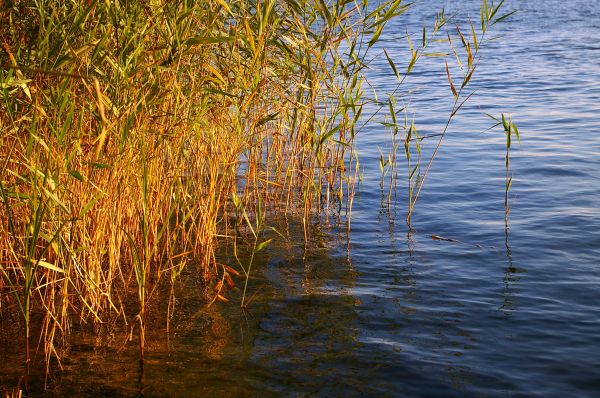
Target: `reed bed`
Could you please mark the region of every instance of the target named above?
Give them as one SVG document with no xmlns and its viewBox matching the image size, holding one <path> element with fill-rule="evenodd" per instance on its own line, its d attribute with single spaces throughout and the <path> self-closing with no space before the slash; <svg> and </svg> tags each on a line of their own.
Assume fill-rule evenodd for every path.
<svg viewBox="0 0 600 398">
<path fill-rule="evenodd" d="M 260 226 L 264 209 L 299 213 L 303 218 L 341 204 L 353 191 L 357 167 L 354 151 L 354 127 L 361 111 L 363 61 L 372 45 L 365 38 L 380 34 L 387 21 L 407 9 L 400 1 L 384 2 L 377 8 L 353 1 L 309 2 L 292 0 L 124 1 L 13 0 L 1 2 L 0 50 L 0 192 L 1 204 L 0 221 L 1 311 L 19 312 L 24 332 L 22 343 L 26 364 L 31 363 L 32 320 L 42 325 L 34 341 L 44 354 L 47 366 L 54 360 L 60 362 L 60 348 L 73 322 L 100 323 L 119 316 L 138 336 L 143 357 L 146 310 L 158 286 L 175 281 L 190 262 L 197 265 L 198 276 L 206 284 L 228 278 L 236 270 L 216 262 L 214 251 L 220 237 L 229 237 L 233 227 Z M 266 246 L 259 229 L 252 229 L 255 251 Z M 251 264 L 244 268 L 247 282 Z"/>
<path fill-rule="evenodd" d="M 206 287 L 206 301 L 227 300 L 222 290 L 238 272 L 245 280 L 241 306 L 247 304 L 246 291 L 254 254 L 267 246 L 265 212 L 298 213 L 306 226 L 311 216 L 325 212 L 350 212 L 359 169 L 355 139 L 366 98 L 363 87 L 369 58 L 387 23 L 410 9 L 410 5 L 396 0 L 370 5 L 367 1 L 241 0 L 126 1 L 0 0 L 0 54 L 0 301 L 0 312 L 19 313 L 25 362 L 29 366 L 34 344 L 41 349 L 47 367 L 60 362 L 61 348 L 74 322 L 100 324 L 119 318 L 139 340 L 141 357 L 144 352 L 147 311 L 158 290 L 173 284 L 190 265 Z M 214 251 L 223 239 L 236 243 L 242 229 L 251 249 L 250 260 L 236 266 L 218 263 Z M 401 72 L 385 52 L 400 86 L 427 45 L 424 28 L 422 46 L 412 51 L 407 71 Z M 410 176 L 409 220 L 424 178 L 415 183 L 414 170 Z M 477 64 L 469 51 L 468 68 L 464 70 L 463 87 L 467 84 Z M 412 127 L 402 138 L 394 139 L 394 165 L 396 149 L 404 139 L 408 158 Z M 434 22 L 433 35 L 447 22 L 443 15 Z M 457 109 L 463 103 L 452 85 Z M 396 137 L 399 125 L 394 116 L 392 127 Z M 495 15 L 486 11 L 487 24 Z"/>
</svg>

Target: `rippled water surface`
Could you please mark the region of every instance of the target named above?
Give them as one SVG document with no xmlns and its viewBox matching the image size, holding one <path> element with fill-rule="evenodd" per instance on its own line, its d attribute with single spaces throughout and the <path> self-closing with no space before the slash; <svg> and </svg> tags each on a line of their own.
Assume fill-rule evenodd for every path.
<svg viewBox="0 0 600 398">
<path fill-rule="evenodd" d="M 347 245 L 344 231 L 322 225 L 312 234 L 322 241 L 306 254 L 292 243 L 277 243 L 261 259 L 250 289 L 257 293 L 248 313 L 243 313 L 234 305 L 224 305 L 187 320 L 167 346 L 151 347 L 140 382 L 135 346 L 124 352 L 98 352 L 90 342 L 76 346 L 51 394 L 120 396 L 138 394 L 141 386 L 146 396 L 290 396 L 513 397 L 600 397 L 600 7 L 596 1 L 508 0 L 504 8 L 520 10 L 494 30 L 504 36 L 488 45 L 471 86 L 477 93 L 450 126 L 449 134 L 433 167 L 413 217 L 416 232 L 409 236 L 404 222 L 406 182 L 401 179 L 389 215 L 379 185 L 379 151 L 389 150 L 388 133 L 375 123 L 362 133 L 360 146 L 364 177 L 354 204 L 351 239 Z M 416 90 L 410 105 L 421 135 L 441 132 L 451 106 L 451 94 L 445 79 L 443 61 L 438 58 L 419 63 L 410 84 Z M 522 142 L 512 149 L 513 182 L 509 230 L 504 228 L 504 136 L 502 130 L 483 132 L 493 123 L 483 113 L 497 114 L 509 113 L 519 126 Z M 423 21 L 430 21 L 440 1 L 422 1 L 408 17 L 399 19 L 385 36 L 385 46 L 400 65 L 406 58 L 405 31 L 418 32 Z M 395 81 L 384 57 L 372 65 L 372 84 L 384 90 Z M 453 7 L 477 18 L 479 1 L 457 1 Z M 302 237 L 301 228 L 289 225 L 291 236 Z M 449 238 L 455 241 L 433 240 L 431 234 Z M 425 152 L 435 142 L 425 141 Z M 191 303 L 183 310 L 194 313 Z"/>
</svg>

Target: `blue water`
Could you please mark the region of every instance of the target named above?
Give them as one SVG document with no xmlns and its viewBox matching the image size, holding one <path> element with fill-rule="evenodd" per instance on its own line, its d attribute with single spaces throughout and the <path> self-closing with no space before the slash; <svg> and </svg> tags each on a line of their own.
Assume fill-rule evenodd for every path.
<svg viewBox="0 0 600 398">
<path fill-rule="evenodd" d="M 141 379 L 135 358 L 135 346 L 125 353 L 109 352 L 74 354 L 52 391 L 59 395 L 135 395 L 142 387 L 146 396 L 313 396 L 490 397 L 600 397 L 600 42 L 600 4 L 594 1 L 508 0 L 504 9 L 519 12 L 494 28 L 493 34 L 503 36 L 483 47 L 481 63 L 469 86 L 476 93 L 452 123 L 412 217 L 415 230 L 410 236 L 404 220 L 406 188 L 404 163 L 399 163 L 401 177 L 389 212 L 379 182 L 379 154 L 389 150 L 389 134 L 379 124 L 368 125 L 358 138 L 363 176 L 353 208 L 352 229 L 348 243 L 343 228 L 322 224 L 313 228 L 312 235 L 320 243 L 305 253 L 293 243 L 277 242 L 258 259 L 257 278 L 251 280 L 250 290 L 257 293 L 248 313 L 243 313 L 234 305 L 219 305 L 177 330 L 167 348 L 151 346 Z M 408 105 L 421 135 L 441 133 L 452 105 L 452 96 L 446 80 L 443 59 L 421 59 L 405 86 L 415 90 Z M 406 61 L 405 31 L 418 32 L 442 2 L 423 1 L 386 31 L 385 46 L 400 66 Z M 514 119 L 521 134 L 521 144 L 513 143 L 511 168 L 513 175 L 509 229 L 504 224 L 504 133 L 498 129 L 485 132 L 493 123 L 484 113 L 498 115 L 503 112 Z M 383 92 L 392 88 L 395 77 L 382 56 L 369 71 L 372 83 Z M 450 2 L 449 10 L 459 10 L 477 20 L 479 1 Z M 288 225 L 290 236 L 303 236 L 299 225 Z M 424 153 L 430 153 L 436 140 L 423 141 Z M 430 239 L 435 234 L 455 241 Z"/>
</svg>

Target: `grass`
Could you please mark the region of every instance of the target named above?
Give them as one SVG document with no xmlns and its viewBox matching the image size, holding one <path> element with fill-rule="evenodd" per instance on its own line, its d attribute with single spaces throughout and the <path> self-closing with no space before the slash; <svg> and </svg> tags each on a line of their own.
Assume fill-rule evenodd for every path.
<svg viewBox="0 0 600 398">
<path fill-rule="evenodd" d="M 432 165 L 437 156 L 446 135 L 454 118 L 475 92 L 469 92 L 469 85 L 481 61 L 480 50 L 489 42 L 498 38 L 489 36 L 489 32 L 493 26 L 507 19 L 514 11 L 506 13 L 501 12 L 505 0 L 498 2 L 483 0 L 481 3 L 479 25 L 469 20 L 468 29 L 464 34 L 459 24 L 442 32 L 442 30 L 453 20 L 442 12 L 438 14 L 430 31 L 424 26 L 419 45 L 414 44 L 411 36 L 407 35 L 408 47 L 411 53 L 405 73 L 399 73 L 399 68 L 385 51 L 385 55 L 391 69 L 398 80 L 398 84 L 389 96 L 388 101 L 381 104 L 379 110 L 389 105 L 389 120 L 381 123 L 391 131 L 391 149 L 389 154 L 380 156 L 380 169 L 382 174 L 381 185 L 383 190 L 385 176 L 389 171 L 390 177 L 387 202 L 389 210 L 392 193 L 397 187 L 397 166 L 398 134 L 400 127 L 403 131 L 408 186 L 406 221 L 409 231 L 413 231 L 412 216 Z M 417 62 L 421 57 L 438 57 L 443 59 L 452 105 L 441 132 L 423 137 L 419 136 L 414 121 L 407 116 L 407 106 L 397 111 L 396 95 Z M 518 131 L 513 123 L 505 120 L 504 114 L 502 120 L 492 117 L 497 123 L 492 128 L 502 124 L 507 138 L 505 202 L 505 222 L 508 223 L 508 192 L 510 188 L 509 175 L 509 157 L 511 130 L 518 137 Z M 429 138 L 438 138 L 428 159 L 423 159 L 421 150 L 422 142 Z M 445 43 L 448 47 L 439 52 L 438 47 L 430 51 L 431 44 Z M 404 124 L 399 123 L 395 115 L 404 112 Z M 449 66 L 448 60 L 454 61 L 454 67 Z M 439 38 L 441 31 L 445 37 Z"/>
<path fill-rule="evenodd" d="M 147 307 L 161 281 L 174 282 L 189 262 L 199 263 L 200 277 L 208 286 L 221 272 L 214 255 L 218 237 L 230 229 L 227 213 L 245 214 L 233 223 L 260 226 L 262 210 L 275 206 L 301 214 L 304 220 L 353 192 L 353 182 L 344 171 L 352 169 L 354 129 L 361 107 L 363 60 L 371 46 L 363 42 L 370 31 L 381 32 L 387 21 L 404 10 L 399 1 L 385 2 L 374 11 L 366 3 L 279 1 L 214 1 L 83 2 L 30 0 L 2 2 L 0 14 L 7 23 L 0 28 L 0 124 L 3 136 L 0 146 L 0 183 L 2 202 L 0 231 L 3 308 L 17 308 L 23 321 L 25 362 L 31 362 L 30 336 L 32 312 L 41 320 L 40 338 L 48 367 L 52 359 L 60 362 L 60 347 L 73 321 L 99 323 L 118 316 L 138 331 L 142 356 L 144 351 L 144 329 Z M 255 252 L 265 247 L 255 234 Z M 252 262 L 243 269 L 247 283 Z"/>
<path fill-rule="evenodd" d="M 386 24 L 411 9 L 401 0 L 387 0 L 371 6 L 367 1 L 239 0 L 128 1 L 6 0 L 0 3 L 0 43 L 0 189 L 2 210 L 0 214 L 0 290 L 2 311 L 18 311 L 23 323 L 23 349 L 26 366 L 31 362 L 32 318 L 40 321 L 39 341 L 48 370 L 53 362 L 60 365 L 61 347 L 73 322 L 102 323 L 119 318 L 138 337 L 142 359 L 145 349 L 145 330 L 148 306 L 163 286 L 172 286 L 191 263 L 207 287 L 207 301 L 226 300 L 221 289 L 237 271 L 216 261 L 215 250 L 221 238 L 237 241 L 239 236 L 251 236 L 252 255 L 248 261 L 238 260 L 245 281 L 241 306 L 248 305 L 247 290 L 254 255 L 268 244 L 264 213 L 275 210 L 302 216 L 306 240 L 312 215 L 344 210 L 349 218 L 360 172 L 355 137 L 366 122 L 360 117 L 366 104 L 380 104 L 364 95 L 365 72 Z M 396 151 L 402 141 L 410 162 L 410 146 L 419 138 L 413 124 L 399 137 L 394 90 L 388 104 L 392 117 L 394 153 L 389 157 L 390 185 L 396 172 Z M 477 43 L 466 41 L 458 31 L 467 52 L 474 45 L 458 92 L 451 83 L 456 112 L 462 105 L 461 94 L 477 64 Z M 409 163 L 410 197 L 408 223 L 437 148 L 423 176 Z M 422 46 L 412 48 L 407 70 L 401 73 L 385 52 L 401 87 L 430 40 L 424 28 Z M 496 6 L 484 3 L 482 30 L 500 18 Z M 440 14 L 431 34 L 437 35 L 449 20 Z M 172 314 L 173 300 L 166 311 Z"/>
</svg>

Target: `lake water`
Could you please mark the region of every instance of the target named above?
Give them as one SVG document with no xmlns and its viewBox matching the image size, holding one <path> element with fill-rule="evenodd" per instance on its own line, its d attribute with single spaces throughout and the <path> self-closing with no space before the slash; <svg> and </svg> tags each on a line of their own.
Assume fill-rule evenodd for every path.
<svg viewBox="0 0 600 398">
<path fill-rule="evenodd" d="M 135 345 L 118 354 L 115 349 L 98 348 L 94 341 L 75 343 L 64 372 L 51 379 L 48 395 L 133 396 L 142 392 L 147 396 L 366 396 L 431 397 L 600 397 L 600 7 L 596 1 L 508 0 L 504 9 L 520 11 L 493 29 L 504 37 L 488 44 L 470 87 L 478 92 L 453 121 L 413 215 L 414 234 L 409 235 L 404 219 L 406 182 L 402 178 L 389 215 L 379 183 L 379 153 L 389 149 L 389 134 L 376 124 L 363 130 L 359 144 L 364 176 L 353 207 L 352 230 L 348 244 L 342 227 L 314 226 L 312 233 L 316 243 L 306 253 L 294 243 L 277 242 L 260 258 L 250 295 L 257 292 L 247 314 L 234 305 L 219 304 L 194 316 L 200 305 L 182 297 L 179 316 L 183 320 L 168 344 L 150 345 L 142 374 L 138 366 Z M 421 135 L 441 132 L 452 104 L 441 58 L 420 61 L 408 83 L 416 90 L 410 105 Z M 482 133 L 493 123 L 483 113 L 510 114 L 519 127 L 522 143 L 512 147 L 513 186 L 510 195 L 512 207 L 508 232 L 504 224 L 504 133 L 498 130 Z M 406 59 L 405 30 L 417 32 L 443 2 L 423 1 L 409 14 L 390 27 L 384 41 L 389 54 L 401 64 Z M 374 85 L 383 91 L 393 86 L 394 77 L 384 57 L 375 63 L 370 75 Z M 477 19 L 479 2 L 468 0 L 452 6 Z M 301 228 L 292 222 L 287 227 L 292 237 L 302 237 Z M 431 240 L 431 234 L 456 241 Z M 424 141 L 425 151 L 436 142 Z"/>
</svg>

